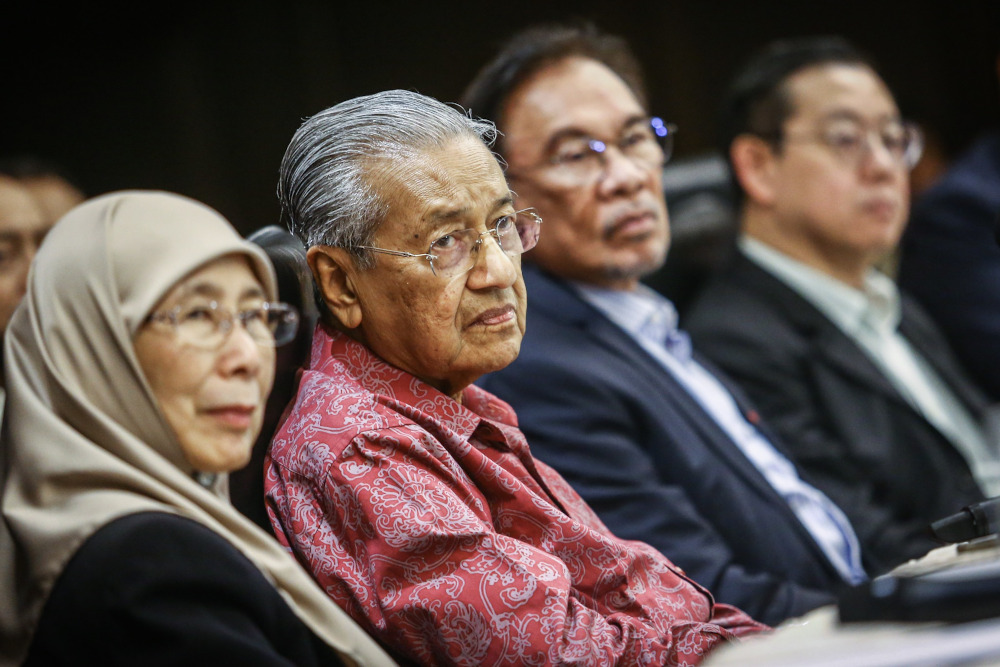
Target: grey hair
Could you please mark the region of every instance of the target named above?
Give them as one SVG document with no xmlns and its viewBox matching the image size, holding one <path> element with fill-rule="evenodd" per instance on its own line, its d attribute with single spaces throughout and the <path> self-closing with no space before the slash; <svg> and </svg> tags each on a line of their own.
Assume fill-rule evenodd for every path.
<svg viewBox="0 0 1000 667">
<path fill-rule="evenodd" d="M 358 246 L 371 245 L 376 231 L 388 214 L 388 202 L 377 187 L 379 176 L 405 169 L 413 157 L 427 149 L 440 147 L 457 138 L 468 137 L 481 141 L 488 149 L 495 143 L 497 131 L 492 122 L 475 118 L 437 100 L 411 91 L 391 90 L 344 101 L 305 120 L 293 136 L 281 162 L 277 191 L 283 222 L 306 246 L 327 245 L 345 248 L 354 254 L 360 266 L 370 268 L 373 260 L 370 252 L 361 250 Z"/>
</svg>

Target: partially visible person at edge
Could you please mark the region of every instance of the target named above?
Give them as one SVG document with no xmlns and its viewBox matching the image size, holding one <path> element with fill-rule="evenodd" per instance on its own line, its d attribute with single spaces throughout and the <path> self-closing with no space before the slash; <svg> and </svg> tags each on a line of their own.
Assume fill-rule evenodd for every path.
<svg viewBox="0 0 1000 667">
<path fill-rule="evenodd" d="M 306 120 L 291 139 L 280 168 L 279 196 L 289 228 L 303 239 L 326 312 L 315 332 L 311 359 L 269 453 L 265 485 L 275 531 L 333 599 L 398 656 L 424 664 L 461 665 L 693 665 L 720 643 L 768 629 L 736 608 L 720 603 L 650 545 L 617 539 L 559 475 L 532 456 L 511 407 L 471 383 L 483 373 L 503 367 L 517 356 L 525 324 L 525 289 L 520 273 L 520 254 L 534 245 L 543 226 L 532 211 L 517 211 L 498 162 L 489 148 L 495 129 L 431 98 L 407 91 L 388 91 L 343 102 Z"/>
<path fill-rule="evenodd" d="M 41 156 L 29 153 L 0 156 L 0 174 L 16 180 L 29 191 L 41 211 L 46 226 L 50 227 L 67 212 L 85 200 L 86 196 L 82 188 L 63 166 Z"/>
<path fill-rule="evenodd" d="M 899 286 L 917 299 L 938 324 L 965 369 L 986 393 L 994 407 L 1000 403 L 1000 341 L 1000 110 L 998 97 L 993 104 L 993 121 L 954 160 L 934 184 L 915 199 L 900 245 L 898 275 Z M 991 3 L 991 20 L 986 22 L 992 47 L 988 61 L 981 63 L 954 63 L 965 71 L 974 66 L 992 68 L 995 82 L 1000 83 L 1000 3 Z"/>
<path fill-rule="evenodd" d="M 29 267 L 42 241 L 54 223 L 67 211 L 84 200 L 83 192 L 54 164 L 32 155 L 12 155 L 0 158 L 0 337 L 4 332 L 14 310 L 24 295 Z M 0 415 L 2 415 L 4 396 L 2 373 L 2 350 L 0 350 Z"/>
<path fill-rule="evenodd" d="M 0 337 L 6 329 L 12 315 L 24 294 L 29 267 L 39 245 L 51 226 L 46 220 L 43 213 L 28 189 L 15 179 L 0 173 Z M 0 414 L 2 414 L 5 394 L 0 374 Z M 0 372 L 2 372 L 2 352 L 0 352 Z"/>
<path fill-rule="evenodd" d="M 394 665 L 378 645 L 323 593 L 274 538 L 242 517 L 227 501 L 226 474 L 247 462 L 274 373 L 274 347 L 295 334 L 295 312 L 275 301 L 274 271 L 260 248 L 243 240 L 221 215 L 194 200 L 168 193 L 130 191 L 102 196 L 78 206 L 56 224 L 36 258 L 24 301 L 15 312 L 5 340 L 8 405 L 0 455 L 3 459 L 0 537 L 0 660 L 3 664 L 68 665 L 238 664 L 243 665 Z"/>
<path fill-rule="evenodd" d="M 524 258 L 529 328 L 516 361 L 476 382 L 512 405 L 536 456 L 556 468 L 620 537 L 648 542 L 718 597 L 771 625 L 834 602 L 836 587 L 864 580 L 865 568 L 854 530 L 837 506 L 801 478 L 762 419 L 733 383 L 704 362 L 678 325 L 674 305 L 639 281 L 664 263 L 670 237 L 661 176 L 677 128 L 648 112 L 639 65 L 623 40 L 589 26 L 543 25 L 530 27 L 505 40 L 506 46 L 480 70 L 461 100 L 471 113 L 495 119 L 501 134 L 500 148 L 518 207 L 534 206 L 547 222 L 538 246 Z"/>
</svg>

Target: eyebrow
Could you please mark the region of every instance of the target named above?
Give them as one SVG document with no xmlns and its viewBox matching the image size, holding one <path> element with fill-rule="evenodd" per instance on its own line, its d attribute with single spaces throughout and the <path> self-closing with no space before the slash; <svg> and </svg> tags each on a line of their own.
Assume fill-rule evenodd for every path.
<svg viewBox="0 0 1000 667">
<path fill-rule="evenodd" d="M 185 289 L 179 300 L 185 299 L 191 296 L 201 296 L 215 299 L 221 296 L 223 292 L 216 284 L 207 282 L 201 282 L 190 286 Z M 238 300 L 256 297 L 261 297 L 265 296 L 263 288 L 258 285 L 249 286 L 238 296 Z"/>
<path fill-rule="evenodd" d="M 824 122 L 833 121 L 848 120 L 860 123 L 867 123 L 868 119 L 852 110 L 846 109 L 837 109 L 821 117 Z M 876 120 L 879 122 L 896 121 L 901 121 L 903 117 L 898 113 L 883 116 Z"/>
<path fill-rule="evenodd" d="M 547 141 L 545 147 L 545 153 L 551 152 L 560 142 L 567 139 L 588 138 L 592 138 L 591 134 L 575 127 L 569 127 L 558 131 L 551 136 Z M 633 125 L 640 123 L 646 120 L 649 116 L 642 114 L 629 116 L 618 130 L 618 134 L 620 135 Z"/>
<path fill-rule="evenodd" d="M 460 219 L 466 216 L 470 213 L 470 207 L 464 205 L 463 207 L 434 211 L 430 216 L 431 221 L 436 222 Z M 512 194 L 509 191 L 507 194 L 495 200 L 490 210 L 493 211 L 506 206 L 513 206 L 514 199 Z"/>
</svg>

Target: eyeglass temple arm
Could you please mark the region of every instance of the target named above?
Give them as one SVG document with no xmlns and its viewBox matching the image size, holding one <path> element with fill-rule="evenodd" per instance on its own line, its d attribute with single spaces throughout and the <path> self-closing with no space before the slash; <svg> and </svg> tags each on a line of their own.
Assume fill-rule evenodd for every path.
<svg viewBox="0 0 1000 667">
<path fill-rule="evenodd" d="M 369 250 L 386 254 L 404 257 L 424 257 L 432 259 L 436 259 L 436 256 L 428 253 L 418 254 L 400 251 L 385 249 L 369 246 L 356 246 L 358 249 Z"/>
</svg>

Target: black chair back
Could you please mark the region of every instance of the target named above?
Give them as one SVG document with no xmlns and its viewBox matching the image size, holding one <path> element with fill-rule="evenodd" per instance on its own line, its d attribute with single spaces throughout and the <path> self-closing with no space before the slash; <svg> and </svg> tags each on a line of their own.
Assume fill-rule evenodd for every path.
<svg viewBox="0 0 1000 667">
<path fill-rule="evenodd" d="M 667 259 L 663 267 L 642 281 L 671 299 L 681 315 L 705 283 L 733 254 L 738 227 L 738 215 L 736 197 L 728 165 L 721 155 L 713 152 L 670 161 L 664 168 L 662 182 L 670 217 L 671 243 Z"/>
<path fill-rule="evenodd" d="M 247 239 L 262 247 L 274 265 L 280 300 L 295 306 L 300 314 L 300 327 L 294 340 L 277 349 L 274 387 L 267 401 L 262 429 L 253 449 L 251 460 L 246 467 L 230 474 L 230 497 L 234 506 L 268 532 L 272 531 L 265 507 L 263 484 L 264 475 L 263 462 L 268 447 L 286 408 L 296 395 L 299 370 L 307 363 L 314 329 L 318 316 L 314 295 L 313 279 L 306 260 L 306 250 L 300 240 L 282 227 L 271 225 L 254 232 Z"/>
</svg>

